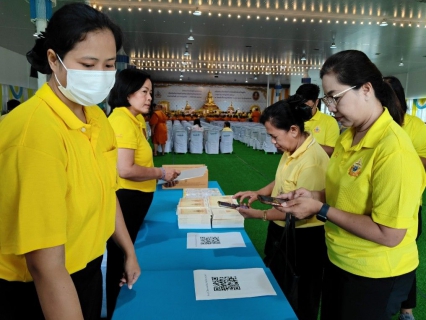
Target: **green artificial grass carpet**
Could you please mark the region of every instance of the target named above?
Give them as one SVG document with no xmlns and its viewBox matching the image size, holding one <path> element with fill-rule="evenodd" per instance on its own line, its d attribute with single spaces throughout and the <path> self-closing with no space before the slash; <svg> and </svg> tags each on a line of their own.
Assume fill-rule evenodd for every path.
<svg viewBox="0 0 426 320">
<path fill-rule="evenodd" d="M 205 164 L 209 168 L 209 181 L 217 181 L 226 195 L 232 195 L 239 191 L 253 190 L 257 190 L 269 184 L 275 177 L 275 172 L 281 157 L 281 154 L 266 154 L 262 151 L 253 149 L 238 141 L 234 141 L 234 154 L 177 154 L 171 153 L 160 156 L 154 157 L 155 166 L 158 167 L 164 164 Z M 426 320 L 426 235 L 423 233 L 418 242 L 418 247 L 420 258 L 420 265 L 417 271 L 417 306 L 414 310 L 415 320 Z M 255 247 L 262 258 L 268 223 L 261 220 L 251 219 L 245 220 L 245 229 Z M 423 232 L 426 233 L 426 191 L 423 196 Z M 269 208 L 255 201 L 253 206 L 260 209 Z M 398 319 L 397 315 L 392 319 Z"/>
</svg>

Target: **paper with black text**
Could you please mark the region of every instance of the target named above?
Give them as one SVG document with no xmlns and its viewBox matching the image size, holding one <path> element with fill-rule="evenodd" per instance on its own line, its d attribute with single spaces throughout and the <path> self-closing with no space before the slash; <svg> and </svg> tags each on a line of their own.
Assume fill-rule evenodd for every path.
<svg viewBox="0 0 426 320">
<path fill-rule="evenodd" d="M 247 247 L 240 232 L 227 232 L 225 233 L 187 233 L 187 249 L 217 249 L 226 248 L 243 247 Z"/>
<path fill-rule="evenodd" d="M 226 299 L 243 298 L 263 296 L 276 295 L 276 293 L 271 284 L 265 272 L 262 268 L 249 268 L 247 269 L 234 269 L 212 270 L 194 270 L 194 280 L 196 300 L 207 300 Z"/>
</svg>

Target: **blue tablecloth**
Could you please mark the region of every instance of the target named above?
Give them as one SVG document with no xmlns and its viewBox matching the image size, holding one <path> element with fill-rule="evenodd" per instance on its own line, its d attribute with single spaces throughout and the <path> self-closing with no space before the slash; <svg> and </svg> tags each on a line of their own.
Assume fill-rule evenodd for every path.
<svg viewBox="0 0 426 320">
<path fill-rule="evenodd" d="M 113 319 L 117 320 L 128 319 L 186 319 L 222 319 L 297 319 L 286 299 L 270 271 L 265 266 L 246 233 L 243 229 L 179 230 L 177 223 L 176 208 L 179 200 L 183 194 L 182 190 L 163 190 L 159 187 L 155 194 L 153 202 L 135 243 L 136 252 L 143 273 L 131 291 L 124 286 L 120 293 Z M 200 269 L 240 269 L 243 268 L 264 268 L 267 275 L 278 295 L 252 298 L 200 301 L 196 301 L 193 276 L 193 270 Z M 204 250 L 186 249 L 187 232 L 228 232 L 230 231 L 240 231 L 247 247 L 226 249 Z M 209 182 L 209 188 L 220 188 L 217 182 Z"/>
</svg>

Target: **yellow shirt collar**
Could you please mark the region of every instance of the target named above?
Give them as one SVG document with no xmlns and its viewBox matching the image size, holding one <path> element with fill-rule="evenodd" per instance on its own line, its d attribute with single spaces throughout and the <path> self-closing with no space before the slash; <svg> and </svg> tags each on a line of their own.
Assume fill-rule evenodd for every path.
<svg viewBox="0 0 426 320">
<path fill-rule="evenodd" d="M 83 127 L 89 128 L 92 125 L 97 125 L 99 121 L 98 122 L 99 113 L 94 110 L 97 106 L 84 107 L 84 111 L 88 122 L 87 124 L 82 122 L 71 110 L 71 109 L 64 104 L 48 85 L 46 82 L 36 93 L 39 98 L 45 101 L 48 106 L 59 116 L 70 129 L 75 130 L 80 129 Z"/>
<path fill-rule="evenodd" d="M 309 135 L 298 149 L 293 152 L 294 153 L 290 155 L 289 151 L 285 153 L 287 154 L 289 160 L 292 159 L 294 159 L 298 157 L 304 153 L 315 141 L 315 140 L 312 134 L 309 133 Z"/>
<path fill-rule="evenodd" d="M 355 128 L 351 128 L 347 130 L 342 134 L 342 138 L 341 143 L 345 151 L 346 151 L 352 148 L 354 150 L 359 150 L 363 148 L 375 148 L 378 144 L 385 130 L 393 120 L 386 107 L 385 106 L 383 112 L 370 128 L 366 134 L 361 140 L 358 144 L 352 147 L 352 143 L 355 133 Z"/>
</svg>

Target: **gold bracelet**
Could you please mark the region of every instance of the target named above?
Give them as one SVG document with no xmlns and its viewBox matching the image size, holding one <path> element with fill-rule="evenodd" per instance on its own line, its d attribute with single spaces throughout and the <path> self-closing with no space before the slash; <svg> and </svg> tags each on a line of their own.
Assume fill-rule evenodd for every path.
<svg viewBox="0 0 426 320">
<path fill-rule="evenodd" d="M 263 219 L 261 220 L 266 221 L 267 221 L 267 210 L 264 210 L 263 213 Z"/>
</svg>

